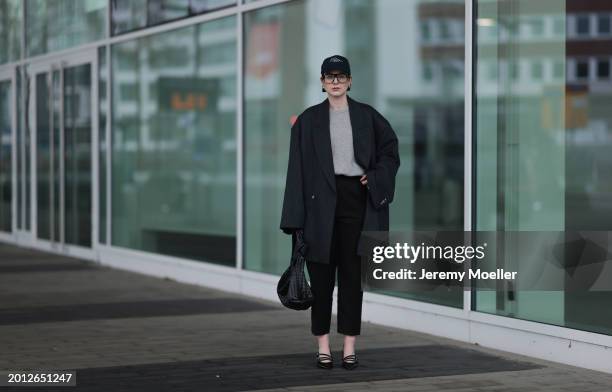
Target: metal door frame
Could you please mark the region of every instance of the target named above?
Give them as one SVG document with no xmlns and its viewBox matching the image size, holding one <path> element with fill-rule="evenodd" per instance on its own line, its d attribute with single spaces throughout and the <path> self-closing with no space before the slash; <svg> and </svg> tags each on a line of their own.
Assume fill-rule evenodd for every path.
<svg viewBox="0 0 612 392">
<path fill-rule="evenodd" d="M 95 260 L 98 246 L 98 185 L 99 181 L 98 168 L 98 65 L 97 52 L 95 48 L 91 48 L 66 55 L 51 57 L 29 64 L 28 71 L 28 77 L 30 81 L 30 104 L 28 109 L 30 138 L 30 156 L 31 184 L 30 200 L 31 212 L 30 216 L 31 242 L 34 247 L 46 250 L 51 250 L 84 258 Z M 91 164 L 91 248 L 65 243 L 64 233 L 65 227 L 64 218 L 65 214 L 64 197 L 65 178 L 64 155 L 64 122 L 63 101 L 64 97 L 63 74 L 64 69 L 85 64 L 90 64 L 91 79 L 91 150 L 90 154 Z M 37 105 L 36 76 L 42 73 L 47 73 L 47 81 L 52 80 L 52 72 L 60 70 L 60 121 L 60 201 L 60 239 L 53 241 L 37 238 L 37 161 L 37 124 L 36 119 Z M 51 117 L 53 121 L 50 127 L 53 127 L 56 120 Z"/>
</svg>

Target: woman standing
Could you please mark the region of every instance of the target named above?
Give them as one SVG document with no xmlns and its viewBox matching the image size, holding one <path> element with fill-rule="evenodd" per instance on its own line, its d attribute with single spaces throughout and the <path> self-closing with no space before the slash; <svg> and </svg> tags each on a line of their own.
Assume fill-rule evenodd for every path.
<svg viewBox="0 0 612 392">
<path fill-rule="evenodd" d="M 311 331 L 318 339 L 317 366 L 327 369 L 334 367 L 330 351 L 329 340 L 333 293 L 337 269 L 338 277 L 338 315 L 337 332 L 344 335 L 343 359 L 342 364 L 345 369 L 354 369 L 358 363 L 355 348 L 356 335 L 360 335 L 363 292 L 361 285 L 361 254 L 363 250 L 361 231 L 389 231 L 389 204 L 393 200 L 396 174 L 400 164 L 397 137 L 388 121 L 371 106 L 354 100 L 347 95 L 352 83 L 349 61 L 344 56 L 336 55 L 324 59 L 321 68 L 322 91 L 327 93 L 327 98 L 319 104 L 310 107 L 300 114 L 292 127 L 287 175 L 280 228 L 289 235 L 301 229 L 307 248 L 305 257 L 314 299 L 311 311 Z"/>
</svg>

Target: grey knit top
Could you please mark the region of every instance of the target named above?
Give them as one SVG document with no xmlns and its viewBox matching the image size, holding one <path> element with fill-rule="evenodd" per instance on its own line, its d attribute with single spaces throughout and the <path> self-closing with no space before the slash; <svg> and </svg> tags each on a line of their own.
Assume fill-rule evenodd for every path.
<svg viewBox="0 0 612 392">
<path fill-rule="evenodd" d="M 330 106 L 330 134 L 333 157 L 334 170 L 335 174 L 342 174 L 352 176 L 362 175 L 365 173 L 363 168 L 355 161 L 353 143 L 353 138 L 348 106 L 342 109 L 336 110 Z"/>
</svg>

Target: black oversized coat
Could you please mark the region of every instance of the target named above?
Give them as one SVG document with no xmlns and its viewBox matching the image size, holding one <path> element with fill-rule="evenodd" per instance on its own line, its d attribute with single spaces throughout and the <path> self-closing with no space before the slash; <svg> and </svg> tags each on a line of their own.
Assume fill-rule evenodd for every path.
<svg viewBox="0 0 612 392">
<path fill-rule="evenodd" d="M 327 98 L 323 102 L 308 108 L 300 114 L 291 129 L 289 157 L 280 228 L 285 234 L 291 234 L 296 229 L 300 228 L 304 230 L 304 241 L 307 245 L 306 261 L 329 263 L 336 204 L 336 187 L 331 144 L 329 120 L 329 102 Z M 362 231 L 389 231 L 389 204 L 393 201 L 395 186 L 395 178 L 400 164 L 397 136 L 388 121 L 370 105 L 359 102 L 347 96 L 350 120 L 352 129 L 355 160 L 367 173 L 367 203 Z M 364 242 L 360 236 L 357 253 L 362 254 Z"/>
</svg>

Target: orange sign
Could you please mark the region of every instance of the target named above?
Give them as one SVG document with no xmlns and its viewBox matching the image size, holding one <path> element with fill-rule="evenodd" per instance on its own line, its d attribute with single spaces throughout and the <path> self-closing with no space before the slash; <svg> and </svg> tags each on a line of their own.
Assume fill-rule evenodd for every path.
<svg viewBox="0 0 612 392">
<path fill-rule="evenodd" d="M 181 92 L 174 92 L 171 97 L 170 106 L 171 110 L 205 110 L 208 104 L 208 99 L 207 95 L 199 93 L 190 93 L 184 94 Z"/>
</svg>

